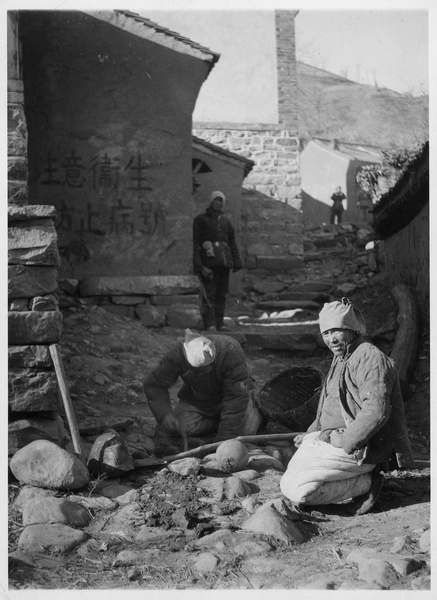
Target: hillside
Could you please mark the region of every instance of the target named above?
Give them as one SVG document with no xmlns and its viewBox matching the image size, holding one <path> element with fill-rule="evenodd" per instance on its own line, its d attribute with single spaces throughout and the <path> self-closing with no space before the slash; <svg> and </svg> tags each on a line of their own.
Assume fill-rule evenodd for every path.
<svg viewBox="0 0 437 600">
<path fill-rule="evenodd" d="M 429 96 L 414 97 L 389 90 L 368 85 L 359 84 L 340 76 L 297 61 L 299 118 L 298 123 L 300 138 L 307 139 L 315 137 L 336 138 L 345 142 L 370 144 L 386 148 L 405 148 L 428 139 L 428 112 Z"/>
</svg>

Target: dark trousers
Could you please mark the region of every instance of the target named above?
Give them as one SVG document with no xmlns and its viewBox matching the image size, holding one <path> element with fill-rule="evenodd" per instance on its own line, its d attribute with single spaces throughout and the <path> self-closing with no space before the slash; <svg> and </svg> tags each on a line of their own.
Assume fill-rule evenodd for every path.
<svg viewBox="0 0 437 600">
<path fill-rule="evenodd" d="M 331 215 L 330 222 L 331 224 L 335 224 L 335 216 L 337 216 L 337 222 L 338 224 L 342 222 L 342 210 L 337 210 L 331 209 Z"/>
<path fill-rule="evenodd" d="M 212 277 L 208 278 L 201 277 L 206 295 L 202 294 L 201 309 L 202 318 L 205 330 L 209 327 L 214 326 L 218 328 L 222 326 L 225 313 L 225 305 L 226 299 L 229 289 L 230 269 L 217 267 L 212 270 Z"/>
</svg>

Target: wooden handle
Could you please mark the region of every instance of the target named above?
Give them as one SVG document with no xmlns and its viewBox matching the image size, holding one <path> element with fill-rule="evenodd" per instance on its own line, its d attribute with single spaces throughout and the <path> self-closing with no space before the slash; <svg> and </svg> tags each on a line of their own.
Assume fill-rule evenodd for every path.
<svg viewBox="0 0 437 600">
<path fill-rule="evenodd" d="M 289 433 L 283 433 L 247 436 L 239 436 L 235 438 L 231 438 L 243 442 L 252 443 L 256 444 L 262 442 L 285 440 L 292 440 L 302 432 L 291 432 Z M 212 451 L 217 449 L 225 440 L 221 441 L 199 446 L 199 447 L 174 455 L 164 457 L 162 460 L 169 462 L 183 458 L 193 456 L 198 456 L 203 454 L 207 454 Z"/>
<path fill-rule="evenodd" d="M 74 449 L 77 455 L 81 458 L 82 454 L 79 431 L 72 404 L 68 389 L 61 356 L 59 352 L 57 344 L 53 344 L 49 346 L 50 352 L 55 369 L 63 403 L 72 439 Z"/>
</svg>

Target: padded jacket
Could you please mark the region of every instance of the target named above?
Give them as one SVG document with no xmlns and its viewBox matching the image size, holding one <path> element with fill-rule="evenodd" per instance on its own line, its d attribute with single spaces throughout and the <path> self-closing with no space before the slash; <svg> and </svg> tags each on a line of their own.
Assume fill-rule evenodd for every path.
<svg viewBox="0 0 437 600">
<path fill-rule="evenodd" d="M 414 463 L 405 420 L 404 405 L 395 363 L 375 346 L 360 337 L 348 346 L 345 356 L 333 358 L 330 372 L 340 363 L 341 372 L 338 385 L 338 396 L 346 426 L 339 430 L 342 438 L 342 446 L 346 453 L 354 454 L 359 464 L 386 464 L 392 456 L 394 449 L 399 467 L 412 467 Z M 320 419 L 326 394 L 322 388 L 316 419 L 307 431 L 320 431 Z"/>
<path fill-rule="evenodd" d="M 217 437 L 225 439 L 235 437 L 241 434 L 245 414 L 248 402 L 251 385 L 249 370 L 244 353 L 239 343 L 232 338 L 221 335 L 208 335 L 207 337 L 216 345 L 216 356 L 214 362 L 207 367 L 193 368 L 186 359 L 182 341 L 173 347 L 161 360 L 158 365 L 145 379 L 144 388 L 150 407 L 158 423 L 171 411 L 169 389 L 181 378 L 183 383 L 177 395 L 182 400 L 197 407 L 203 414 L 210 416 L 221 414 Z"/>
<path fill-rule="evenodd" d="M 209 208 L 205 212 L 195 217 L 193 223 L 193 272 L 198 273 L 202 265 L 209 268 L 223 267 L 226 268 L 242 269 L 242 263 L 238 247 L 235 238 L 235 231 L 230 221 L 221 211 L 218 213 Z M 206 242 L 210 242 L 212 246 L 212 253 L 207 252 L 204 246 Z"/>
</svg>

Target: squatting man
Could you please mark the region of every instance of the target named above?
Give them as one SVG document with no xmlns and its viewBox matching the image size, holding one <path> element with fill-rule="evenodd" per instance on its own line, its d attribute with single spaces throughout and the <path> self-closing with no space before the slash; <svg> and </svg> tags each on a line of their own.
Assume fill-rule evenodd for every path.
<svg viewBox="0 0 437 600">
<path fill-rule="evenodd" d="M 253 386 L 250 369 L 240 344 L 232 338 L 222 334 L 208 334 L 208 337 L 186 330 L 184 342 L 177 342 L 161 360 L 156 368 L 145 379 L 144 388 L 151 410 L 159 425 L 167 432 L 184 434 L 190 436 L 215 435 L 216 440 L 230 439 L 242 435 L 252 435 L 256 433 L 261 421 L 261 415 L 254 405 L 252 392 Z M 181 378 L 182 385 L 178 392 L 178 400 L 172 410 L 169 389 Z"/>
<path fill-rule="evenodd" d="M 291 459 L 280 483 L 282 493 L 296 505 L 316 505 L 345 504 L 343 508 L 350 514 L 365 514 L 374 506 L 384 479 L 381 471 L 388 470 L 388 463 L 394 451 L 399 468 L 411 468 L 414 464 L 405 420 L 403 402 L 397 370 L 395 363 L 375 346 L 364 339 L 366 327 L 363 315 L 346 297 L 341 300 L 325 304 L 319 315 L 320 330 L 325 343 L 334 355 L 331 366 L 322 388 L 316 418 L 305 433 L 295 439 L 297 450 Z"/>
</svg>

